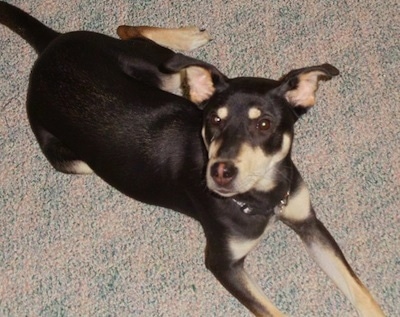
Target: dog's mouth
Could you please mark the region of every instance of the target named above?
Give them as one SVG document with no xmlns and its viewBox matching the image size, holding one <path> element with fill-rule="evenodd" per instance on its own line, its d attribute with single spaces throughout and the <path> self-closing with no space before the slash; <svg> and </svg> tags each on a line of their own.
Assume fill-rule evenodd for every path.
<svg viewBox="0 0 400 317">
<path fill-rule="evenodd" d="M 232 192 L 228 190 L 221 188 L 220 189 L 216 189 L 215 192 L 219 195 L 223 197 L 231 197 L 236 195 L 239 193 L 233 192 Z"/>
<path fill-rule="evenodd" d="M 210 190 L 224 197 L 231 197 L 236 195 L 245 193 L 253 189 L 259 189 L 264 190 L 264 184 L 261 188 L 257 188 L 259 183 L 265 181 L 269 183 L 272 181 L 271 173 L 267 172 L 271 170 L 270 164 L 272 159 L 264 154 L 261 149 L 255 149 L 246 144 L 243 144 L 238 156 L 233 159 L 228 159 L 219 157 L 211 156 L 208 163 L 207 174 L 207 185 Z M 270 184 L 268 184 L 268 189 L 270 188 Z"/>
<path fill-rule="evenodd" d="M 267 160 L 258 165 L 248 161 L 245 163 L 241 160 L 236 162 L 232 161 L 225 161 L 211 160 L 208 165 L 207 178 L 207 185 L 209 189 L 223 197 L 231 197 L 239 194 L 243 194 L 254 189 L 260 191 L 268 191 L 275 187 L 275 180 L 276 172 L 274 164 L 268 164 Z M 246 166 L 250 166 L 251 168 L 246 169 Z M 259 159 L 255 161 L 259 163 Z"/>
<path fill-rule="evenodd" d="M 216 181 L 214 177 L 208 177 L 207 180 L 207 185 L 210 190 L 223 197 L 230 197 L 247 192 L 253 188 L 254 186 L 254 179 L 250 180 L 242 181 L 239 179 L 235 179 L 226 184 L 221 184 L 220 181 Z"/>
<path fill-rule="evenodd" d="M 243 194 L 254 189 L 256 190 L 267 191 L 271 189 L 275 186 L 274 177 L 274 168 L 271 169 L 266 169 L 263 173 L 257 174 L 259 173 L 252 174 L 242 173 L 241 174 L 239 170 L 236 176 L 230 177 L 221 177 L 221 175 L 216 175 L 211 173 L 211 168 L 208 175 L 207 180 L 207 185 L 210 190 L 223 197 L 231 197 L 235 196 L 239 194 Z"/>
<path fill-rule="evenodd" d="M 227 161 L 218 161 L 214 163 L 210 162 L 207 175 L 207 185 L 210 190 L 223 197 L 230 197 L 247 192 L 253 188 L 258 179 L 258 176 L 254 175 L 253 176 L 247 175 L 236 166 L 233 162 Z"/>
</svg>

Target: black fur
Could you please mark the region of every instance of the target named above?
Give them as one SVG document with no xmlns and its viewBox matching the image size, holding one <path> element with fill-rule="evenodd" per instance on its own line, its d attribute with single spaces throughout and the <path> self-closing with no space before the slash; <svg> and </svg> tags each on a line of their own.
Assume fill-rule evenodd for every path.
<svg viewBox="0 0 400 317">
<path fill-rule="evenodd" d="M 44 154 L 56 169 L 65 172 L 73 172 L 70 168 L 77 161 L 85 162 L 95 173 L 112 186 L 128 196 L 146 203 L 170 208 L 200 221 L 207 240 L 206 265 L 225 287 L 255 314 L 261 316 L 273 314 L 249 289 L 243 269 L 243 265 L 247 252 L 238 258 L 231 245 L 233 240 L 256 241 L 262 234 L 272 218 L 280 219 L 296 230 L 307 244 L 320 234 L 325 244 L 337 251 L 333 240 L 311 210 L 306 220 L 295 221 L 277 213 L 286 194 L 295 195 L 301 188 L 303 182 L 290 157 L 290 151 L 293 129 L 299 113 L 290 102 L 286 92 L 299 88 L 298 75 L 320 70 L 329 78 L 339 73 L 334 67 L 327 64 L 291 72 L 279 81 L 257 78 L 243 78 L 229 79 L 211 65 L 174 52 L 144 38 L 123 41 L 100 34 L 81 31 L 63 34 L 53 31 L 20 10 L 0 1 L 0 21 L 27 40 L 37 50 L 39 56 L 31 72 L 27 101 L 27 110 L 30 124 Z M 227 168 L 240 155 L 243 144 L 262 151 L 262 158 L 280 156 L 285 136 L 291 138 L 287 153 L 274 164 L 269 177 L 273 188 L 250 188 L 243 192 L 235 192 L 230 186 L 242 171 L 228 172 Z M 201 101 L 199 107 L 187 99 L 161 90 L 163 80 L 172 74 L 194 66 L 205 69 L 210 75 L 212 86 L 211 97 Z M 206 181 L 208 154 L 203 141 L 208 145 L 219 141 L 221 145 L 217 153 L 216 173 L 218 177 L 224 167 L 226 198 L 209 189 L 210 185 Z M 247 113 L 251 107 L 258 107 L 270 128 L 260 129 L 258 119 L 250 120 Z M 229 109 L 229 119 L 213 124 L 212 117 L 221 105 Z M 240 204 L 248 206 L 250 211 L 246 214 Z M 301 105 L 295 104 L 296 109 L 307 109 Z M 204 124 L 204 141 L 201 133 Z"/>
</svg>

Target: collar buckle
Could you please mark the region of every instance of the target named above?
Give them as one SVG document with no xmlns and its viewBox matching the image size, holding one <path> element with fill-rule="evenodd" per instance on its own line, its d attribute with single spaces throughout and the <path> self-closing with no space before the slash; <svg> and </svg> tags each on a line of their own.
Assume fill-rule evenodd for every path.
<svg viewBox="0 0 400 317">
<path fill-rule="evenodd" d="M 242 212 L 246 214 L 250 214 L 252 212 L 252 208 L 249 207 L 246 203 L 238 201 L 239 200 L 234 199 L 233 200 L 240 208 Z"/>
<path fill-rule="evenodd" d="M 278 215 L 283 213 L 285 208 L 288 204 L 290 194 L 290 190 L 289 192 L 288 190 L 285 196 L 280 202 L 275 209 L 275 214 L 277 214 Z"/>
</svg>

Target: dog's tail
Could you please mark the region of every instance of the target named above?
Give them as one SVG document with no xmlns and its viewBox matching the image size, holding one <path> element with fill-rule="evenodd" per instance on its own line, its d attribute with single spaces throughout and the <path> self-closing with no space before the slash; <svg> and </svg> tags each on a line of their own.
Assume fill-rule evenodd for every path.
<svg viewBox="0 0 400 317">
<path fill-rule="evenodd" d="M 39 21 L 25 12 L 18 8 L 14 6 L 3 1 L 0 1 L 0 23 L 6 26 L 11 30 L 19 35 L 24 39 L 35 49 L 38 54 L 42 52 L 48 45 L 52 41 L 61 34 L 49 28 Z"/>
</svg>

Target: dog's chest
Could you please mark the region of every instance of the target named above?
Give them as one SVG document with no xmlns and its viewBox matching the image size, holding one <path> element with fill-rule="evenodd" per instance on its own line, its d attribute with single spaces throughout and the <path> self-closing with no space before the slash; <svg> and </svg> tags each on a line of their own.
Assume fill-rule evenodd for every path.
<svg viewBox="0 0 400 317">
<path fill-rule="evenodd" d="M 250 252 L 258 245 L 264 235 L 268 233 L 273 227 L 273 226 L 277 220 L 277 218 L 274 214 L 269 220 L 262 234 L 256 238 L 247 238 L 243 236 L 241 237 L 232 237 L 228 239 L 229 249 L 231 253 L 231 257 L 235 260 L 239 260 L 246 256 Z"/>
</svg>

